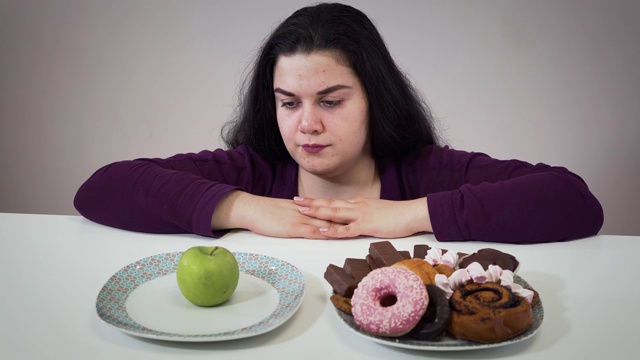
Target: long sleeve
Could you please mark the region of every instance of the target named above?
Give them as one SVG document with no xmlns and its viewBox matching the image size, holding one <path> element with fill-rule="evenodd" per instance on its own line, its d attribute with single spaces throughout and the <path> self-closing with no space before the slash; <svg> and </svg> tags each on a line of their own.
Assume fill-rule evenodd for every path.
<svg viewBox="0 0 640 360">
<path fill-rule="evenodd" d="M 245 147 L 229 151 L 204 151 L 197 154 L 180 154 L 167 159 L 142 159 L 118 162 L 105 166 L 93 174 L 79 189 L 74 200 L 74 206 L 85 217 L 98 223 L 127 230 L 157 233 L 193 233 L 205 236 L 220 236 L 211 230 L 211 217 L 218 202 L 232 190 L 239 189 L 261 195 L 269 195 L 274 181 L 274 169 Z"/>
<path fill-rule="evenodd" d="M 519 160 L 498 160 L 481 153 L 470 153 L 444 148 L 435 147 L 428 150 L 428 166 L 422 180 L 430 183 L 421 189 L 427 193 L 429 211 L 435 236 L 440 241 L 474 240 L 509 243 L 537 243 L 569 240 L 596 235 L 602 226 L 604 217 L 601 205 L 581 178 L 564 168 L 539 164 L 533 165 Z"/>
</svg>

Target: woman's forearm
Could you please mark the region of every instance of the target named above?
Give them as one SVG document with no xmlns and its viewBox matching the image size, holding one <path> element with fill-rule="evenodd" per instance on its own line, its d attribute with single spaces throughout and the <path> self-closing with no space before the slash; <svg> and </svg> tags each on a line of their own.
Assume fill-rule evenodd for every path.
<svg viewBox="0 0 640 360">
<path fill-rule="evenodd" d="M 213 182 L 192 173 L 164 168 L 146 160 L 135 160 L 115 163 L 102 168 L 92 175 L 79 189 L 74 200 L 74 204 L 79 213 L 91 220 L 109 226 L 135 231 L 158 233 L 194 233 L 206 236 L 212 236 L 210 223 L 213 210 L 221 198 L 235 187 Z"/>
</svg>

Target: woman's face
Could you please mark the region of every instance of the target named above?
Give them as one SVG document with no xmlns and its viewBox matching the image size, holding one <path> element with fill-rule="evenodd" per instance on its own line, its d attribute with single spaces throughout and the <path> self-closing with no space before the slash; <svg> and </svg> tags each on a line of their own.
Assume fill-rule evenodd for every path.
<svg viewBox="0 0 640 360">
<path fill-rule="evenodd" d="M 274 89 L 277 119 L 280 132 L 289 153 L 300 166 L 300 171 L 305 171 L 324 178 L 339 177 L 357 169 L 359 165 L 368 164 L 372 161 L 368 132 L 368 104 L 366 95 L 357 76 L 339 57 L 329 52 L 314 52 L 309 54 L 297 54 L 279 57 L 274 70 Z"/>
</svg>

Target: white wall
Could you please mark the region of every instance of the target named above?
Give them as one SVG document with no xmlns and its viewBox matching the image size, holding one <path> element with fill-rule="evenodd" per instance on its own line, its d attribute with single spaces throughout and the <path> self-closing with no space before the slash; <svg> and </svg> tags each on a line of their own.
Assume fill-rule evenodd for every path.
<svg viewBox="0 0 640 360">
<path fill-rule="evenodd" d="M 308 1 L 278 1 L 60 0 L 0 0 L 0 212 L 76 214 L 71 204 L 76 189 L 96 168 L 113 161 L 138 157 L 165 156 L 220 146 L 219 130 L 234 108 L 237 86 L 258 45 L 275 24 Z M 602 233 L 640 235 L 638 179 L 640 175 L 640 35 L 640 2 L 634 0 L 438 1 L 361 1 L 346 1 L 365 11 L 378 25 L 396 59 L 426 97 L 449 144 L 460 149 L 482 151 L 498 158 L 513 158 L 566 166 L 582 176 L 604 205 L 606 220 Z"/>
</svg>

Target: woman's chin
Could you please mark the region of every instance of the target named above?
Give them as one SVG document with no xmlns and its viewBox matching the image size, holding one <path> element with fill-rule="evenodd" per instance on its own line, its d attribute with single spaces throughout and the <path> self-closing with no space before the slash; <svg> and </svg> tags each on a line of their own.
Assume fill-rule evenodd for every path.
<svg viewBox="0 0 640 360">
<path fill-rule="evenodd" d="M 300 172 L 305 172 L 314 176 L 326 178 L 334 176 L 339 171 L 338 167 L 334 164 L 327 163 L 326 161 L 318 161 L 310 159 L 305 159 L 298 162 L 299 166 Z"/>
</svg>

